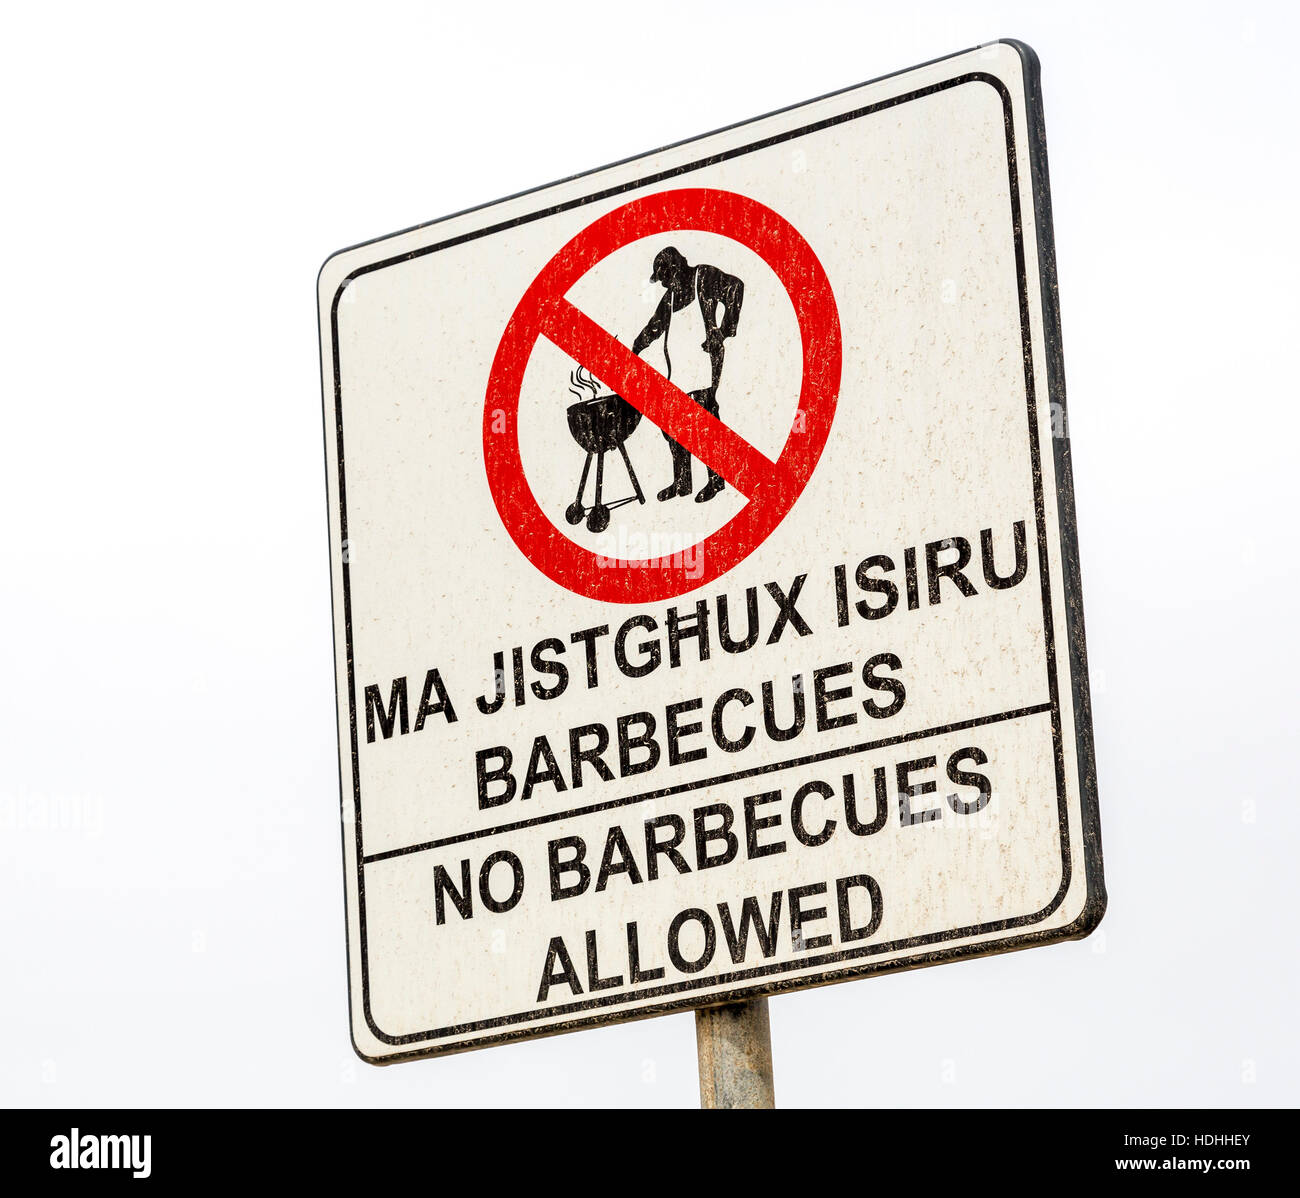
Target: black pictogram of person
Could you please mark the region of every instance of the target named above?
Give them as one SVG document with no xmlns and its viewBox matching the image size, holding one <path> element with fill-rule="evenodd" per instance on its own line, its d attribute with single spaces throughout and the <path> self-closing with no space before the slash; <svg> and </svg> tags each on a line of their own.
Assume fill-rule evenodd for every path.
<svg viewBox="0 0 1300 1198">
<path fill-rule="evenodd" d="M 663 285 L 666 290 L 649 322 L 633 341 L 632 352 L 638 355 L 662 335 L 668 379 L 673 377 L 673 362 L 669 355 L 668 334 L 673 323 L 696 325 L 696 313 L 699 319 L 696 334 L 677 338 L 677 345 L 691 345 L 702 331 L 701 355 L 693 351 L 679 362 L 677 385 L 714 418 L 720 416 L 717 395 L 725 355 L 724 340 L 735 336 L 744 294 L 744 282 L 712 265 L 692 266 L 677 249 L 669 245 L 655 256 L 651 281 Z M 665 431 L 673 462 L 673 481 L 657 494 L 660 501 L 691 494 L 691 455 Z M 708 502 L 726 487 L 723 478 L 710 468 L 707 481 L 695 497 L 696 502 Z"/>
</svg>

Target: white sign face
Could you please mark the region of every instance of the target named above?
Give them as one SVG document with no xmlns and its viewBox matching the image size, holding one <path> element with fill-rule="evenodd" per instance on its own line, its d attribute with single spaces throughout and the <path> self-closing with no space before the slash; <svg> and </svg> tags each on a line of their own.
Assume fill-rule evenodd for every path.
<svg viewBox="0 0 1300 1198">
<path fill-rule="evenodd" d="M 321 271 L 320 296 L 353 1040 L 375 1062 L 408 1058 L 1085 935 L 1104 907 L 1037 70 L 1028 48 L 1001 42 L 332 256 Z"/>
</svg>

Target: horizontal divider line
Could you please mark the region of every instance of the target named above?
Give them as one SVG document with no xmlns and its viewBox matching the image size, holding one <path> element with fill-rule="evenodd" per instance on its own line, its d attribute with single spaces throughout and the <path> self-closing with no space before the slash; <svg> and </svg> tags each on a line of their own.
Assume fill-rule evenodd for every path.
<svg viewBox="0 0 1300 1198">
<path fill-rule="evenodd" d="M 555 812 L 397 849 L 388 850 L 363 857 L 362 864 L 367 865 L 410 854 L 444 847 L 566 819 L 574 818 L 704 788 L 711 787 L 905 743 L 1052 711 L 1052 704 L 1048 702 L 932 728 L 810 754 L 786 761 L 755 767 L 749 770 L 682 783 L 578 808 Z"/>
</svg>

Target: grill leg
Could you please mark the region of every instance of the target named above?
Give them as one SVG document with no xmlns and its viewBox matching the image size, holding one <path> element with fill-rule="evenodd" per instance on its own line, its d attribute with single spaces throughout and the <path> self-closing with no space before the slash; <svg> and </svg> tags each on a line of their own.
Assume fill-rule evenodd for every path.
<svg viewBox="0 0 1300 1198">
<path fill-rule="evenodd" d="M 610 518 L 610 509 L 603 503 L 602 499 L 604 452 L 597 452 L 595 492 L 594 504 L 588 512 L 587 523 L 588 530 L 594 533 L 603 532 L 608 526 Z"/>
<path fill-rule="evenodd" d="M 581 507 L 584 492 L 592 460 L 593 454 L 589 452 L 586 457 L 582 471 L 577 496 L 576 503 Z"/>
<path fill-rule="evenodd" d="M 566 509 L 565 516 L 567 521 L 571 526 L 580 523 L 586 513 L 582 500 L 593 454 L 588 453 L 582 471 L 576 500 Z"/>
<path fill-rule="evenodd" d="M 620 442 L 618 448 L 623 460 L 634 489 L 637 500 L 641 504 L 645 504 L 645 498 L 640 487 L 637 477 L 633 468 L 624 442 Z"/>
</svg>

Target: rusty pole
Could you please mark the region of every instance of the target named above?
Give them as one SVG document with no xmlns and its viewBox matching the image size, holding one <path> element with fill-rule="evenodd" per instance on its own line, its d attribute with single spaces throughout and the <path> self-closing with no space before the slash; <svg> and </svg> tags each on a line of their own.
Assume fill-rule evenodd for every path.
<svg viewBox="0 0 1300 1198">
<path fill-rule="evenodd" d="M 775 1107 L 771 1042 L 767 998 L 697 1010 L 696 1025 L 701 1109 L 771 1109 Z"/>
</svg>

